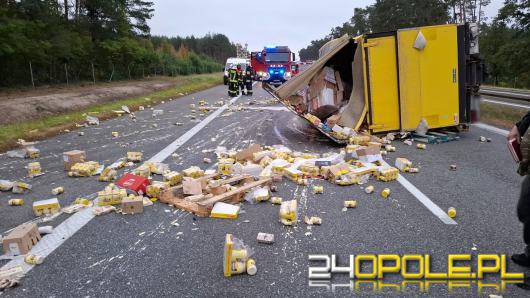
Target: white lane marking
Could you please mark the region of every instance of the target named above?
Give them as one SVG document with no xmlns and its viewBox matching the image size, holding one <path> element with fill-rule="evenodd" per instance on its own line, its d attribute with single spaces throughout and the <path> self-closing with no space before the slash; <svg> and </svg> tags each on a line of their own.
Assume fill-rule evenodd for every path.
<svg viewBox="0 0 530 298">
<path fill-rule="evenodd" d="M 74 214 L 64 221 L 54 229 L 54 232 L 43 237 L 31 250 L 29 254 L 35 254 L 45 258 L 79 230 L 91 221 L 95 216 L 93 211 L 96 207 L 91 207 L 82 210 Z M 232 99 L 229 104 L 225 105 L 215 112 L 210 115 L 199 123 L 189 131 L 180 137 L 149 160 L 161 162 L 190 139 L 216 117 L 224 111 L 228 106 L 236 101 L 241 97 L 239 96 Z M 0 271 L 18 266 L 22 266 L 24 275 L 35 266 L 24 263 L 24 256 L 18 256 L 0 268 Z"/>
<path fill-rule="evenodd" d="M 95 217 L 93 211 L 94 207 L 84 209 L 76 213 L 54 228 L 53 233 L 46 235 L 31 249 L 30 254 L 38 255 L 45 258 L 72 236 L 80 229 Z M 35 266 L 27 264 L 24 260 L 24 256 L 17 256 L 1 268 L 1 270 L 12 268 L 17 266 L 21 266 L 23 270 L 23 274 L 26 274 Z"/>
<path fill-rule="evenodd" d="M 227 109 L 229 105 L 237 101 L 241 96 L 241 95 L 231 99 L 229 103 L 221 107 L 204 119 L 199 123 L 183 135 L 167 146 L 154 156 L 148 161 L 155 162 L 162 162 L 170 155 L 195 135 L 213 120 Z M 256 81 L 252 84 L 255 85 Z"/>
<path fill-rule="evenodd" d="M 481 123 L 474 123 L 471 125 L 491 132 L 502 135 L 503 136 L 507 136 L 509 132 L 508 130 L 501 129 L 487 124 Z"/>
<path fill-rule="evenodd" d="M 433 202 L 424 194 L 417 188 L 399 173 L 397 181 L 404 187 L 413 195 L 428 209 L 444 223 L 450 225 L 455 225 L 458 223 L 451 218 L 438 206 Z M 387 161 L 383 161 L 384 164 L 388 165 Z"/>
<path fill-rule="evenodd" d="M 482 99 L 483 102 L 485 102 L 497 104 L 509 106 L 520 108 L 530 109 L 530 105 L 524 105 L 507 102 L 505 102 L 489 99 L 485 98 L 487 99 Z"/>
</svg>

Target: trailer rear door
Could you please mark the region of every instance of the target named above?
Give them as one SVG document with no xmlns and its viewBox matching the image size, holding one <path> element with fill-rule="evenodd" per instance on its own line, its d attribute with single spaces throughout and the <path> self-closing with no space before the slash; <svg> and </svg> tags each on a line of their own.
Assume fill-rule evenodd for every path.
<svg viewBox="0 0 530 298">
<path fill-rule="evenodd" d="M 398 30 L 399 91 L 400 90 L 402 130 L 414 130 L 422 118 L 426 120 L 429 128 L 434 128 L 454 126 L 459 125 L 458 60 L 457 24 Z M 426 41 L 424 49 L 414 48 L 414 44 L 421 32 Z"/>
<path fill-rule="evenodd" d="M 386 36 L 379 36 L 375 35 L 374 37 L 367 36 L 364 46 L 366 63 L 365 63 L 367 79 L 367 91 L 369 108 L 368 111 L 369 128 L 375 133 L 385 131 L 400 130 L 399 94 L 398 89 L 398 81 L 396 47 L 396 39 L 394 34 L 391 33 Z"/>
</svg>

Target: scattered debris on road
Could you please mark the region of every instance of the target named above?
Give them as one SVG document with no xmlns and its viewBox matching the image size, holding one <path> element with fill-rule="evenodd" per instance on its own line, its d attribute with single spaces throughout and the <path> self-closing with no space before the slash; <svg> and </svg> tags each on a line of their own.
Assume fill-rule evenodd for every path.
<svg viewBox="0 0 530 298">
<path fill-rule="evenodd" d="M 455 218 L 457 214 L 456 209 L 453 207 L 451 207 L 449 208 L 447 213 L 450 218 Z"/>
<path fill-rule="evenodd" d="M 255 275 L 257 271 L 256 265 L 254 260 L 249 258 L 253 255 L 253 250 L 248 246 L 244 244 L 241 240 L 235 237 L 231 234 L 227 234 L 225 239 L 223 259 L 224 276 L 229 277 L 233 275 L 240 274 L 246 272 L 250 275 Z"/>
<path fill-rule="evenodd" d="M 348 200 L 344 201 L 344 207 L 347 208 L 356 208 L 357 206 L 357 201 L 355 200 Z"/>
<path fill-rule="evenodd" d="M 308 225 L 321 225 L 322 223 L 322 219 L 320 217 L 316 217 L 312 216 L 312 217 L 305 216 L 304 218 L 304 222 Z"/>
<path fill-rule="evenodd" d="M 389 188 L 384 188 L 381 193 L 381 196 L 386 199 L 387 198 L 389 197 L 391 192 Z"/>
<path fill-rule="evenodd" d="M 274 234 L 271 234 L 259 232 L 257 236 L 257 240 L 259 243 L 272 244 L 274 243 Z"/>
<path fill-rule="evenodd" d="M 169 164 L 143 161 L 143 153 L 139 151 L 130 151 L 110 165 L 88 160 L 86 152 L 81 150 L 63 152 L 62 161 L 68 177 L 86 177 L 99 176 L 96 180 L 107 183 L 102 190 L 91 196 L 77 198 L 74 203 L 61 209 L 58 198 L 52 198 L 33 202 L 32 208 L 36 216 L 46 216 L 50 220 L 59 214 L 71 214 L 89 208 L 91 213 L 98 216 L 115 212 L 119 214 L 143 214 L 145 207 L 160 203 L 174 207 L 176 211 L 166 210 L 169 216 L 176 213 L 178 209 L 192 213 L 198 217 L 233 219 L 243 216 L 244 201 L 255 204 L 270 200 L 273 205 L 280 205 L 278 211 L 280 223 L 286 226 L 295 226 L 300 216 L 310 229 L 312 225 L 322 225 L 323 218 L 316 216 L 308 216 L 302 202 L 299 209 L 297 197 L 284 200 L 278 196 L 271 197 L 271 192 L 276 192 L 281 183 L 293 183 L 298 188 L 310 190 L 304 196 L 324 194 L 325 181 L 341 186 L 369 184 L 371 179 L 389 183 L 398 179 L 399 173 L 415 173 L 419 171 L 409 159 L 399 157 L 395 159 L 395 167 L 388 165 L 382 158 L 397 150 L 390 142 L 398 139 L 411 147 L 413 141 L 410 134 L 389 134 L 381 138 L 362 133 L 357 134 L 346 127 L 341 127 L 333 123 L 336 119 L 332 116 L 327 119 L 328 132 L 336 138 L 344 139 L 349 144 L 334 152 L 319 153 L 294 151 L 283 145 L 266 146 L 245 141 L 245 147 L 239 150 L 230 150 L 223 146 L 203 150 L 202 163 L 211 165 L 210 169 L 202 169 L 197 165 L 181 169 L 172 169 Z M 238 239 L 227 233 L 225 244 L 224 275 L 229 276 L 246 272 L 250 275 L 256 274 L 257 270 L 254 260 L 250 258 L 252 250 Z M 22 247 L 13 250 L 19 254 L 27 254 L 40 238 L 40 234 L 54 234 L 53 228 L 40 227 L 36 232 L 38 239 L 32 234 L 37 229 L 36 225 L 23 234 L 18 227 L 4 241 L 4 253 L 9 242 L 18 242 Z M 0 180 L 0 190 L 21 193 L 31 190 L 32 185 L 19 181 Z M 21 140 L 22 149 L 7 155 L 22 158 L 36 158 L 41 153 L 33 144 Z M 208 107 L 206 101 L 190 105 L 191 119 L 204 116 L 217 107 Z M 28 178 L 43 175 L 39 161 L 27 165 Z M 358 207 L 358 200 L 339 198 L 337 205 L 345 210 Z M 257 236 L 258 243 L 273 244 L 275 235 L 260 232 Z M 43 259 L 39 256 L 31 254 L 26 257 L 28 264 L 41 264 Z M 24 206 L 24 198 L 8 200 L 10 206 Z M 87 125 L 99 125 L 99 118 L 86 116 Z M 361 189 L 368 195 L 376 191 L 374 185 L 369 185 Z M 164 110 L 151 108 L 153 118 L 164 115 Z M 56 196 L 64 193 L 64 186 L 53 188 L 52 194 Z M 119 112 L 129 114 L 132 120 L 136 116 L 124 105 Z M 383 198 L 390 197 L 390 188 L 383 188 L 380 193 Z M 242 105 L 228 108 L 231 113 L 246 109 Z M 182 154 L 172 153 L 173 162 L 181 158 Z M 449 216 L 456 217 L 456 211 L 451 207 L 448 211 Z M 307 113 L 308 120 L 315 122 L 321 121 Z M 425 143 L 416 143 L 418 149 L 426 149 Z M 111 137 L 118 138 L 121 134 L 114 130 Z M 177 220 L 172 219 L 171 226 L 179 226 Z M 156 127 L 157 123 L 149 123 L 144 126 Z M 176 127 L 184 124 L 180 122 L 175 122 Z M 306 232 L 305 236 L 312 236 L 312 232 Z M 249 219 L 237 222 L 250 223 Z M 457 166 L 451 165 L 451 169 L 455 170 Z M 8 245 L 9 253 L 14 254 Z M 217 137 L 210 139 L 215 142 Z"/>
</svg>

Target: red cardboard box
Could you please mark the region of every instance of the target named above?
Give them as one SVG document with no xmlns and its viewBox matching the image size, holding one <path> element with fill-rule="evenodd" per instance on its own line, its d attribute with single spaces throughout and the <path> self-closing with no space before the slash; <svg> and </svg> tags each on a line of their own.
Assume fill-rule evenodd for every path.
<svg viewBox="0 0 530 298">
<path fill-rule="evenodd" d="M 126 189 L 131 190 L 139 194 L 145 194 L 147 186 L 151 184 L 150 183 L 148 179 L 144 177 L 135 175 L 133 174 L 127 173 L 119 179 L 115 184 Z"/>
</svg>

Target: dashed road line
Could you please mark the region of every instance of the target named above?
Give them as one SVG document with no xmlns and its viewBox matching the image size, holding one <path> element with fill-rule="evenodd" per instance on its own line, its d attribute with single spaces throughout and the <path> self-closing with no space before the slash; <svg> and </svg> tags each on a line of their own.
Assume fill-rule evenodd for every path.
<svg viewBox="0 0 530 298">
<path fill-rule="evenodd" d="M 82 210 L 74 214 L 56 227 L 54 232 L 43 237 L 32 249 L 29 253 L 36 254 L 45 258 L 72 236 L 95 217 L 93 211 L 96 207 L 90 207 Z M 171 154 L 188 141 L 208 124 L 228 108 L 229 105 L 237 101 L 241 95 L 234 98 L 229 102 L 204 119 L 190 130 L 152 157 L 149 161 L 156 162 L 162 162 Z M 25 263 L 24 256 L 17 256 L 9 262 L 0 268 L 2 270 L 20 266 L 25 274 L 35 266 Z"/>
<path fill-rule="evenodd" d="M 399 173 L 397 181 L 413 195 L 432 213 L 437 217 L 444 223 L 450 225 L 455 225 L 458 223 L 451 218 L 437 205 L 433 202 L 423 193 L 416 187 L 400 174 Z M 387 165 L 389 164 L 384 161 L 382 162 Z"/>
<path fill-rule="evenodd" d="M 149 160 L 151 162 L 162 162 L 185 143 L 189 140 L 213 120 L 226 110 L 229 106 L 237 101 L 241 96 L 241 95 L 233 98 L 229 103 L 224 105 L 208 116 L 195 126 L 173 142 L 163 149 Z"/>
</svg>

